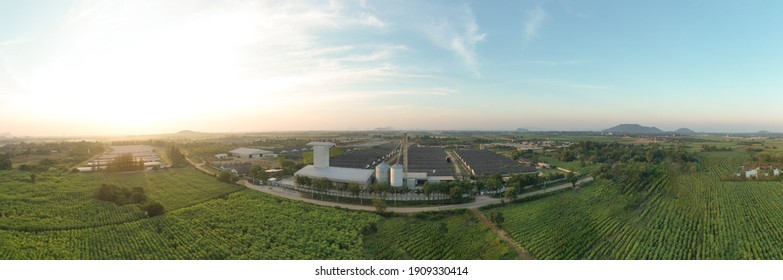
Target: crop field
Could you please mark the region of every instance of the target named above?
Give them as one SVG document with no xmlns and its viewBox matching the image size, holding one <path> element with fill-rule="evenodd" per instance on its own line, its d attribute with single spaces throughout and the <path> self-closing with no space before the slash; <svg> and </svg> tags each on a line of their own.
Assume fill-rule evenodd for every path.
<svg viewBox="0 0 783 280">
<path fill-rule="evenodd" d="M 322 207 L 276 198 L 251 190 L 244 190 L 230 195 L 225 199 L 217 199 L 171 212 L 164 215 L 116 225 L 82 229 L 35 232 L 26 232 L 11 230 L 0 230 L 0 259 L 361 259 L 365 258 L 362 242 L 362 231 L 382 218 L 372 213 L 356 212 Z"/>
<path fill-rule="evenodd" d="M 241 186 L 218 182 L 215 178 L 203 175 L 191 168 L 160 171 L 121 173 L 104 173 L 74 174 L 49 172 L 39 174 L 35 183 L 30 182 L 29 173 L 13 171 L 0 171 L 0 229 L 9 229 L 31 231 L 93 227 L 132 221 L 143 217 L 143 211 L 136 205 L 119 206 L 109 202 L 98 200 L 95 196 L 102 183 L 113 184 L 126 188 L 140 187 L 144 188 L 146 196 L 151 200 L 161 203 L 168 212 L 222 196 L 241 189 Z"/>
<path fill-rule="evenodd" d="M 487 259 L 518 259 L 517 253 L 474 216 L 467 211 L 458 213 L 446 214 L 420 214 L 424 217 L 401 217 L 389 218 L 379 223 L 377 227 L 377 232 L 366 237 L 365 242 L 368 258 L 377 259 L 423 259 L 428 260 L 453 259 L 464 260 Z"/>
<path fill-rule="evenodd" d="M 783 182 L 723 182 L 718 178 L 733 171 L 738 162 L 705 156 L 702 160 L 701 171 L 678 176 L 663 176 L 654 182 L 618 181 L 600 180 L 590 187 L 530 202 L 495 209 L 505 214 L 505 229 L 536 258 L 547 259 L 783 259 L 783 209 Z M 631 185 L 646 185 L 647 193 L 634 196 L 619 194 L 614 184 Z"/>
</svg>

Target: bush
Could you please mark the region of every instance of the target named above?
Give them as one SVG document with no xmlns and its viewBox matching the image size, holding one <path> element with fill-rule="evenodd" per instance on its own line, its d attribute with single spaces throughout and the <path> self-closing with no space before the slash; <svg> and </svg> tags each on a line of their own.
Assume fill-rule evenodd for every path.
<svg viewBox="0 0 783 280">
<path fill-rule="evenodd" d="M 229 183 L 234 183 L 238 181 L 239 179 L 239 177 L 228 171 L 221 171 L 223 172 L 219 173 L 217 177 L 218 181 Z"/>
<path fill-rule="evenodd" d="M 152 202 L 143 206 L 142 208 L 145 212 L 148 217 L 152 217 L 164 214 L 165 210 L 164 211 L 164 206 L 158 202 Z"/>
<path fill-rule="evenodd" d="M 147 198 L 144 192 L 144 189 L 140 187 L 135 187 L 131 189 L 120 187 L 110 184 L 102 184 L 98 192 L 97 197 L 98 199 L 114 203 L 119 205 L 132 204 L 138 204 L 146 202 Z"/>
</svg>

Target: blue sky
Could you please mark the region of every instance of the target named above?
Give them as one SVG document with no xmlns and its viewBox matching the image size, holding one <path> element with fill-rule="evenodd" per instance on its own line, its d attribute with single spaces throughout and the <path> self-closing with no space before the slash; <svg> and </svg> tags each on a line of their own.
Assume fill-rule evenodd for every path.
<svg viewBox="0 0 783 280">
<path fill-rule="evenodd" d="M 730 132 L 766 130 L 783 131 L 780 109 L 783 99 L 783 68 L 782 3 L 778 1 L 522 1 L 11 1 L 0 2 L 0 131 L 20 135 L 63 135 L 165 133 L 184 129 L 232 132 L 294 130 L 370 129 L 378 127 L 405 129 L 508 129 L 523 128 L 569 130 L 603 129 L 621 123 L 638 123 L 670 130 L 685 126 L 698 131 Z"/>
</svg>

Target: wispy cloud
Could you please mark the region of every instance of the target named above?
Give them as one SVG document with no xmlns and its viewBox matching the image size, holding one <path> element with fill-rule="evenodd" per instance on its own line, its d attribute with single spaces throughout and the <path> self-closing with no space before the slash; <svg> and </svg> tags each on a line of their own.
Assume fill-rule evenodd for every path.
<svg viewBox="0 0 783 280">
<path fill-rule="evenodd" d="M 539 65 L 551 66 L 570 65 L 576 65 L 583 64 L 588 62 L 587 60 L 577 59 L 572 59 L 568 60 L 531 60 L 525 61 L 525 63 Z"/>
<path fill-rule="evenodd" d="M 5 47 L 10 46 L 19 45 L 23 44 L 27 42 L 27 40 L 23 39 L 10 39 L 12 40 L 0 41 L 0 47 Z"/>
<path fill-rule="evenodd" d="M 529 43 L 536 38 L 541 27 L 546 19 L 548 15 L 541 5 L 538 6 L 532 10 L 528 12 L 524 25 L 524 37 L 525 43 Z"/>
<path fill-rule="evenodd" d="M 425 27 L 425 31 L 429 39 L 435 44 L 454 53 L 458 57 L 460 58 L 467 68 L 477 76 L 480 76 L 479 67 L 476 57 L 476 45 L 485 39 L 486 33 L 481 32 L 473 14 L 469 6 L 463 5 L 456 15 L 446 18 L 440 18 L 434 23 L 430 23 Z"/>
</svg>

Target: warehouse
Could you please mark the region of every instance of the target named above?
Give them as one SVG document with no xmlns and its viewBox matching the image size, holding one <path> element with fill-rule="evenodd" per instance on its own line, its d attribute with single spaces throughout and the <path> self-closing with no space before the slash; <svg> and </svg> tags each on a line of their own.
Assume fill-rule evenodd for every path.
<svg viewBox="0 0 783 280">
<path fill-rule="evenodd" d="M 245 148 L 238 148 L 229 152 L 229 154 L 235 157 L 242 158 L 259 158 L 265 156 L 272 156 L 275 154 L 271 151 L 263 150 L 259 149 Z"/>
<path fill-rule="evenodd" d="M 363 186 L 368 186 L 371 182 L 375 170 L 369 169 L 338 167 L 332 167 L 329 162 L 330 158 L 329 149 L 335 146 L 335 143 L 323 142 L 311 142 L 306 145 L 313 146 L 313 158 L 314 164 L 305 166 L 293 175 L 307 177 L 314 179 L 327 179 L 333 182 L 344 183 L 357 183 Z"/>
</svg>

